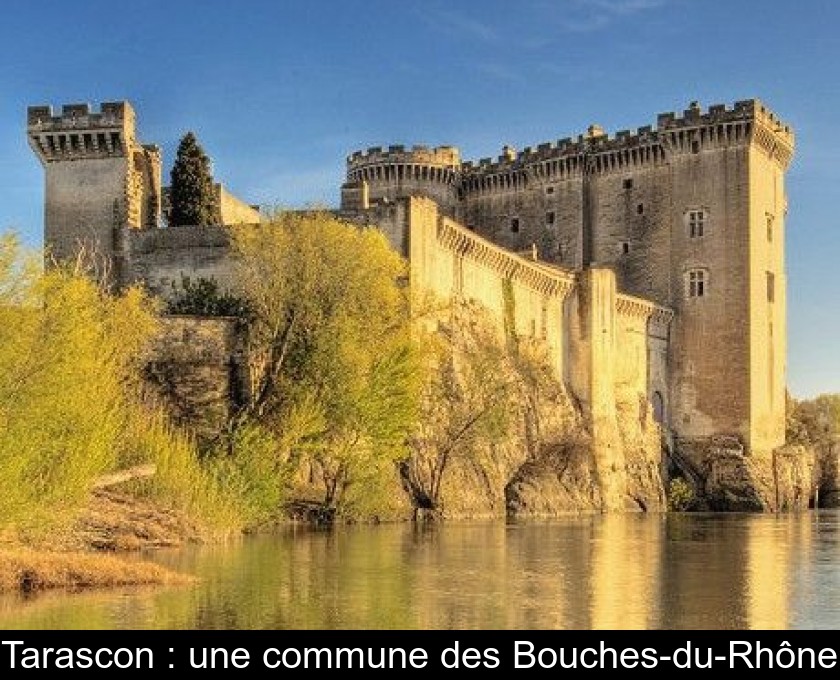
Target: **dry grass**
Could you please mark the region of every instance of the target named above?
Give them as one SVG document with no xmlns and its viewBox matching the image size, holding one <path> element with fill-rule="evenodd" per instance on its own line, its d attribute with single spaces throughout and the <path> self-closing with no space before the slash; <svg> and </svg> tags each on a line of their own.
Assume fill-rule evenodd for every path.
<svg viewBox="0 0 840 680">
<path fill-rule="evenodd" d="M 190 577 L 175 573 L 153 563 L 124 560 L 111 555 L 71 552 L 46 552 L 20 548 L 0 550 L 0 592 L 11 591 L 33 592 L 53 588 L 77 590 L 86 588 L 137 585 L 162 585 L 192 582 Z"/>
<path fill-rule="evenodd" d="M 175 547 L 191 542 L 199 542 L 203 538 L 201 529 L 183 513 L 162 506 L 153 502 L 113 491 L 97 490 L 92 495 L 87 507 L 78 520 L 69 535 L 69 547 L 91 548 L 96 550 L 119 551 L 137 550 L 146 548 Z"/>
<path fill-rule="evenodd" d="M 51 531 L 37 534 L 21 534 L 11 530 L 0 532 L 0 592 L 18 591 L 33 592 L 49 589 L 78 590 L 92 588 L 143 585 L 164 585 L 193 582 L 192 578 L 168 570 L 156 564 L 132 558 L 121 558 L 107 552 L 128 551 L 167 546 L 176 546 L 199 538 L 197 530 L 183 515 L 125 495 L 105 490 L 95 490 L 86 508 L 77 519 L 63 527 L 54 527 Z"/>
</svg>

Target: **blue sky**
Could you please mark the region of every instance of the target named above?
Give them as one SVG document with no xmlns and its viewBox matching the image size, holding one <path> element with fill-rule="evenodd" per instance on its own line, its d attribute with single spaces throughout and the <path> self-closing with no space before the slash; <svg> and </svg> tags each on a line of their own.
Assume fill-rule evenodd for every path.
<svg viewBox="0 0 840 680">
<path fill-rule="evenodd" d="M 293 207 L 313 203 L 336 205 L 345 156 L 357 148 L 390 143 L 456 144 L 467 159 L 497 155 L 504 142 L 519 147 L 578 134 L 595 121 L 610 131 L 655 123 L 657 112 L 683 109 L 693 99 L 705 106 L 758 96 L 795 128 L 798 152 L 788 176 L 789 384 L 796 397 L 840 391 L 840 280 L 838 276 L 840 168 L 836 124 L 840 107 L 840 3 L 824 0 L 591 0 L 394 2 L 381 0 L 279 1 L 169 0 L 42 2 L 5 0 L 0 33 L 0 229 L 15 228 L 32 244 L 41 245 L 43 191 L 42 170 L 24 141 L 25 110 L 28 105 L 128 99 L 136 106 L 141 141 L 163 145 L 167 178 L 178 138 L 192 128 L 213 160 L 217 178 L 249 202 Z"/>
</svg>

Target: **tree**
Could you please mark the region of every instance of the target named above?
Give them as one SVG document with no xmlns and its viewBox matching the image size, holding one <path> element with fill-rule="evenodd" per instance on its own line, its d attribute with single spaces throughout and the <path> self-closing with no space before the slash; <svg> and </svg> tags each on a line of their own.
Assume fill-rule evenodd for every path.
<svg viewBox="0 0 840 680">
<path fill-rule="evenodd" d="M 420 413 L 409 441 L 411 456 L 400 463 L 400 474 L 416 508 L 428 511 L 433 519 L 442 512 L 442 484 L 456 459 L 480 470 L 485 465 L 484 452 L 492 442 L 503 438 L 515 419 L 522 377 L 514 360 L 496 332 L 485 310 L 476 306 L 461 306 L 457 304 L 450 311 L 448 324 L 441 324 L 436 332 L 426 334 L 423 343 L 426 361 Z"/>
<path fill-rule="evenodd" d="M 180 142 L 171 174 L 170 200 L 171 206 L 169 222 L 171 226 L 187 226 L 215 224 L 218 220 L 218 215 L 213 180 L 210 168 L 210 161 L 192 132 L 187 132 Z"/>
<path fill-rule="evenodd" d="M 226 316 L 244 318 L 248 316 L 248 309 L 244 300 L 226 291 L 221 290 L 216 279 L 200 277 L 196 280 L 182 274 L 181 286 L 174 298 L 168 302 L 166 311 L 170 314 L 183 315 L 209 316 L 213 317 Z"/>
<path fill-rule="evenodd" d="M 840 394 L 823 394 L 809 400 L 796 401 L 788 392 L 786 396 L 786 442 L 791 443 L 817 447 L 820 451 L 828 451 L 840 434 Z"/>
<path fill-rule="evenodd" d="M 357 489 L 382 474 L 394 473 L 394 461 L 406 455 L 405 441 L 414 421 L 419 394 L 418 370 L 410 335 L 406 290 L 397 283 L 405 276 L 407 264 L 390 247 L 381 232 L 340 222 L 327 213 L 283 213 L 259 228 L 239 227 L 233 230 L 239 287 L 250 311 L 249 341 L 252 366 L 250 401 L 234 421 L 234 429 L 244 423 L 257 423 L 277 436 L 277 454 L 291 465 L 307 464 L 320 480 L 323 507 L 331 512 L 348 510 Z"/>
<path fill-rule="evenodd" d="M 156 327 L 150 303 L 138 289 L 129 289 L 121 296 L 111 296 L 90 279 L 60 266 L 43 275 L 21 253 L 14 237 L 0 237 L 0 527 L 42 527 L 71 517 L 86 499 L 96 477 L 121 465 L 123 454 L 133 445 L 126 440 L 127 425 L 135 416 L 140 399 L 140 370 L 142 351 Z"/>
</svg>

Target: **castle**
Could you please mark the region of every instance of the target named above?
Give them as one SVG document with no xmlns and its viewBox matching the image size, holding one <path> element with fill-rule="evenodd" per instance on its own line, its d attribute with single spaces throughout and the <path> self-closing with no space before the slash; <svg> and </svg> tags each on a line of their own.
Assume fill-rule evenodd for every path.
<svg viewBox="0 0 840 680">
<path fill-rule="evenodd" d="M 609 135 L 593 124 L 584 135 L 518 151 L 505 145 L 499 158 L 465 163 L 454 146 L 377 148 L 349 155 L 339 216 L 381 229 L 410 262 L 412 286 L 444 296 L 477 299 L 500 319 L 508 314 L 518 335 L 536 338 L 547 346 L 555 371 L 581 405 L 593 434 L 599 468 L 617 470 L 624 464 L 617 442 L 619 394 L 637 396 L 642 409 L 661 423 L 669 449 L 681 462 L 711 479 L 721 477 L 708 460 L 723 449 L 739 460 L 770 461 L 785 442 L 786 283 L 784 257 L 786 198 L 784 178 L 794 150 L 794 132 L 757 99 L 702 109 L 694 102 L 681 114 L 659 114 L 656 125 Z M 176 289 L 183 275 L 210 277 L 232 286 L 226 224 L 259 222 L 257 211 L 218 186 L 219 224 L 161 229 L 160 151 L 136 140 L 134 111 L 127 102 L 102 104 L 98 114 L 85 105 L 68 105 L 56 116 L 49 107 L 29 107 L 27 134 L 46 172 L 45 244 L 53 258 L 66 259 L 87 243 L 110 263 L 106 277 L 116 287 L 140 281 L 164 297 Z"/>
</svg>

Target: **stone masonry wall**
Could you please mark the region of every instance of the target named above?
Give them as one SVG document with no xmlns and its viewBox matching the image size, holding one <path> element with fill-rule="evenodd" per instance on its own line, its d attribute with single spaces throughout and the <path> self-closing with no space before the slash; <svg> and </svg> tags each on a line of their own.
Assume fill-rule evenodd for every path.
<svg viewBox="0 0 840 680">
<path fill-rule="evenodd" d="M 461 299 L 482 305 L 496 321 L 501 339 L 507 331 L 545 347 L 555 374 L 579 405 L 590 440 L 586 455 L 594 467 L 591 472 L 601 510 L 625 509 L 630 497 L 644 496 L 641 505 L 656 507 L 662 502 L 660 490 L 660 439 L 654 422 L 650 396 L 664 388 L 665 362 L 660 331 L 648 332 L 659 323 L 668 324 L 670 313 L 646 301 L 617 294 L 614 273 L 608 269 L 593 269 L 577 274 L 509 253 L 438 213 L 436 204 L 428 199 L 408 199 L 406 210 L 412 290 L 416 300 L 428 292 L 441 299 Z M 645 493 L 631 493 L 642 476 Z"/>
<path fill-rule="evenodd" d="M 231 290 L 234 286 L 233 262 L 230 246 L 230 233 L 225 227 L 176 227 L 163 229 L 131 231 L 125 234 L 128 253 L 122 284 L 141 282 L 153 293 L 166 299 L 172 297 L 181 287 L 183 276 L 195 280 L 200 278 L 215 279 L 222 289 Z"/>
<path fill-rule="evenodd" d="M 243 201 L 231 193 L 221 184 L 217 183 L 215 186 L 221 221 L 221 225 L 256 224 L 260 222 L 260 215 L 259 210 Z"/>
<path fill-rule="evenodd" d="M 676 316 L 667 338 L 669 383 L 662 393 L 661 420 L 681 438 L 736 436 L 751 454 L 766 455 L 784 442 L 785 322 L 784 219 L 786 205 L 784 175 L 793 154 L 793 131 L 758 100 L 745 100 L 731 106 L 715 105 L 704 110 L 694 102 L 682 114 L 660 113 L 655 125 L 608 135 L 596 125 L 582 135 L 515 151 L 506 146 L 498 158 L 461 163 L 452 174 L 444 173 L 445 186 L 457 186 L 457 203 L 439 196 L 439 184 L 401 183 L 401 177 L 415 178 L 422 159 L 401 147 L 352 155 L 348 161 L 348 181 L 370 181 L 369 200 L 375 211 L 380 186 L 387 186 L 387 201 L 418 193 L 438 201 L 444 214 L 456 216 L 463 225 L 513 253 L 536 250 L 540 259 L 572 268 L 607 267 L 616 273 L 618 289 L 674 310 Z M 703 295 L 692 295 L 689 284 L 691 275 L 703 277 Z M 703 230 L 690 228 L 693 213 L 702 213 Z"/>
<path fill-rule="evenodd" d="M 247 365 L 244 350 L 244 335 L 236 319 L 186 316 L 168 316 L 163 318 L 160 330 L 151 349 L 146 371 L 147 381 L 175 421 L 191 429 L 203 444 L 211 442 L 220 432 L 237 405 L 241 403 L 247 387 Z"/>
</svg>

